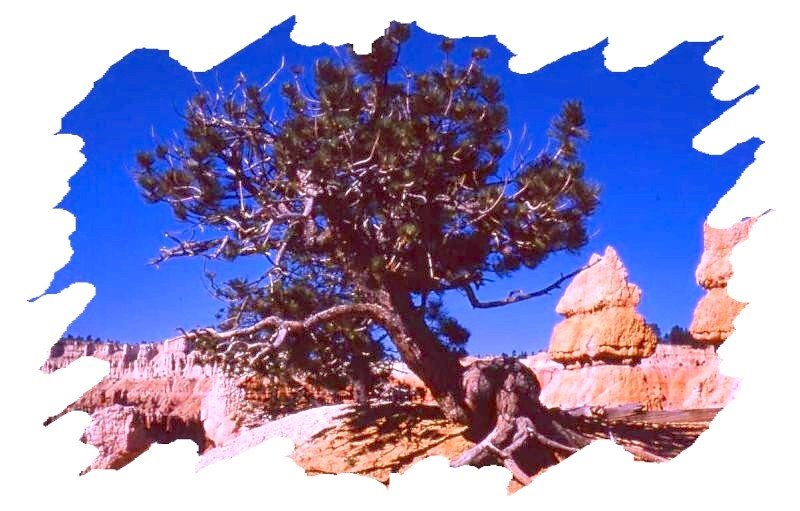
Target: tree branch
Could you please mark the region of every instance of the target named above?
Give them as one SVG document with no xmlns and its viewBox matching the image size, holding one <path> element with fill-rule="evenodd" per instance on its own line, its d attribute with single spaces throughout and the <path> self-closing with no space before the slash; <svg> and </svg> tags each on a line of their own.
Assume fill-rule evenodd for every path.
<svg viewBox="0 0 800 511">
<path fill-rule="evenodd" d="M 553 283 L 542 289 L 533 292 L 523 293 L 519 291 L 510 293 L 505 299 L 486 302 L 481 302 L 470 285 L 463 286 L 461 289 L 465 292 L 469 301 L 473 308 L 482 308 L 482 309 L 499 307 L 530 299 L 536 297 L 550 294 L 550 292 L 556 289 L 560 289 L 562 284 L 597 263 L 600 259 L 561 277 Z"/>
<path fill-rule="evenodd" d="M 204 328 L 184 333 L 169 340 L 185 339 L 194 340 L 202 336 L 209 336 L 221 341 L 252 335 L 266 329 L 276 329 L 271 344 L 276 349 L 286 343 L 288 334 L 297 334 L 305 332 L 322 323 L 348 316 L 367 316 L 382 325 L 392 321 L 391 313 L 382 306 L 370 303 L 336 305 L 313 314 L 302 320 L 290 320 L 275 316 L 269 316 L 248 327 L 236 328 L 220 332 L 212 328 Z"/>
</svg>

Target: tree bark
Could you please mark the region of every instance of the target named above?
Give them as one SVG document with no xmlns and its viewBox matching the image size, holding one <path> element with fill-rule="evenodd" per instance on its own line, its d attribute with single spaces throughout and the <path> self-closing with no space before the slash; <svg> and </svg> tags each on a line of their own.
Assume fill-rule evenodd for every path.
<svg viewBox="0 0 800 511">
<path fill-rule="evenodd" d="M 372 382 L 372 374 L 368 362 L 357 350 L 357 346 L 352 346 L 353 350 L 352 356 L 351 367 L 352 372 L 351 379 L 353 390 L 353 398 L 356 403 L 360 405 L 367 405 L 369 398 L 369 392 Z"/>
<path fill-rule="evenodd" d="M 478 443 L 452 462 L 453 466 L 499 462 L 511 471 L 515 478 L 523 484 L 530 482 L 531 475 L 557 462 L 559 458 L 570 454 L 589 443 L 590 437 L 579 433 L 566 415 L 557 410 L 549 409 L 539 401 L 540 385 L 532 371 L 514 358 L 504 357 L 477 361 L 469 365 L 464 371 L 463 384 L 465 391 L 465 400 L 473 418 L 470 424 L 470 435 Z"/>
<path fill-rule="evenodd" d="M 464 399 L 464 391 L 462 383 L 463 369 L 457 356 L 448 350 L 441 344 L 425 321 L 423 313 L 414 306 L 410 292 L 394 282 L 384 290 L 371 293 L 380 304 L 393 312 L 390 324 L 384 326 L 387 330 L 404 363 L 426 384 L 446 417 L 452 421 L 466 425 L 470 424 L 473 419 L 470 415 Z"/>
<path fill-rule="evenodd" d="M 516 358 L 504 357 L 477 361 L 463 368 L 457 356 L 442 345 L 425 321 L 423 313 L 413 302 L 411 293 L 399 283 L 391 283 L 381 290 L 366 290 L 363 294 L 387 312 L 381 322 L 405 363 L 427 386 L 448 419 L 468 426 L 466 436 L 477 443 L 452 462 L 451 466 L 497 464 L 505 466 L 521 484 L 529 484 L 533 475 L 565 458 L 598 438 L 607 438 L 613 434 L 610 424 L 594 417 L 575 417 L 561 410 L 546 407 L 539 400 L 541 388 L 535 374 Z M 653 453 L 651 447 L 628 445 L 628 449 L 641 459 L 659 461 L 666 459 Z"/>
</svg>

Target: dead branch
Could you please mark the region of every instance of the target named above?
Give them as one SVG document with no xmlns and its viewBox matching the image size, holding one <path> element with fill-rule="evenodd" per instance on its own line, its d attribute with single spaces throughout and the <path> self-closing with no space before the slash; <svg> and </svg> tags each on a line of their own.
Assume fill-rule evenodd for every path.
<svg viewBox="0 0 800 511">
<path fill-rule="evenodd" d="M 553 283 L 542 289 L 532 292 L 525 293 L 519 292 L 511 292 L 505 299 L 486 302 L 481 302 L 470 285 L 463 286 L 462 289 L 466 294 L 469 301 L 473 308 L 493 308 L 507 305 L 530 299 L 535 297 L 547 295 L 555 289 L 560 289 L 561 285 L 598 262 L 599 260 L 577 269 L 569 274 L 563 275 Z"/>
<path fill-rule="evenodd" d="M 288 334 L 298 334 L 306 332 L 319 324 L 339 319 L 343 317 L 364 316 L 369 318 L 380 324 L 385 324 L 392 321 L 391 313 L 382 306 L 372 303 L 351 304 L 337 305 L 313 314 L 303 320 L 289 320 L 276 316 L 269 316 L 248 327 L 236 328 L 219 332 L 212 328 L 203 328 L 184 333 L 171 339 L 175 340 L 180 339 L 194 340 L 200 337 L 207 336 L 221 341 L 250 336 L 268 329 L 274 329 L 276 332 L 272 340 L 272 346 L 277 349 L 286 342 Z"/>
</svg>

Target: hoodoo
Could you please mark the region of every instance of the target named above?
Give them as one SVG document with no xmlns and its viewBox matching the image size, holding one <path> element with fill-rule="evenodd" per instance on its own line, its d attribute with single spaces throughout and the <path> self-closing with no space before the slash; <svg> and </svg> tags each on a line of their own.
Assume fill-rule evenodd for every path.
<svg viewBox="0 0 800 511">
<path fill-rule="evenodd" d="M 690 333 L 696 340 L 715 345 L 721 344 L 733 331 L 733 321 L 746 305 L 731 298 L 727 292 L 727 284 L 732 274 L 732 268 L 729 258 L 734 247 L 747 238 L 756 218 L 747 218 L 727 229 L 714 229 L 706 223 L 703 228 L 704 250 L 695 275 L 697 283 L 707 290 L 707 294 L 701 299 L 695 309 L 690 327 Z"/>
<path fill-rule="evenodd" d="M 657 336 L 636 309 L 641 297 L 641 290 L 635 285 L 628 282 L 628 272 L 614 249 L 608 246 L 603 256 L 592 254 L 588 268 L 574 278 L 556 307 L 557 312 L 565 316 L 565 320 L 555 326 L 550 341 L 549 352 L 551 359 L 565 364 L 601 361 L 610 362 L 630 362 L 653 355 L 657 342 Z"/>
</svg>

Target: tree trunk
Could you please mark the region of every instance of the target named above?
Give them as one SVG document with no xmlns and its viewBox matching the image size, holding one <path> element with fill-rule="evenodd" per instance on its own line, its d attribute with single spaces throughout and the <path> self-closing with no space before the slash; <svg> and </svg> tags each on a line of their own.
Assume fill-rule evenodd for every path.
<svg viewBox="0 0 800 511">
<path fill-rule="evenodd" d="M 469 435 L 478 443 L 451 463 L 454 467 L 468 464 L 479 465 L 494 461 L 499 462 L 511 471 L 515 478 L 525 485 L 530 481 L 530 474 L 534 474 L 558 461 L 560 456 L 571 454 L 589 443 L 590 438 L 578 432 L 573 419 L 558 410 L 548 409 L 539 401 L 540 385 L 533 372 L 514 358 L 502 358 L 476 361 L 465 369 L 463 380 L 466 402 L 472 418 Z"/>
<path fill-rule="evenodd" d="M 425 383 L 446 417 L 455 422 L 468 425 L 472 420 L 466 406 L 462 383 L 463 369 L 456 355 L 449 351 L 441 344 L 425 321 L 423 313 L 414 306 L 410 292 L 399 285 L 394 284 L 381 291 L 369 291 L 375 300 L 393 313 L 388 325 L 383 325 L 387 330 L 404 363 Z"/>
<path fill-rule="evenodd" d="M 539 401 L 540 385 L 534 373 L 515 358 L 504 357 L 477 361 L 466 367 L 461 365 L 456 355 L 444 348 L 425 322 L 424 317 L 412 301 L 411 294 L 398 285 L 370 295 L 392 313 L 384 325 L 405 363 L 429 388 L 445 416 L 451 420 L 469 426 L 467 436 L 477 443 L 452 462 L 452 466 L 498 463 L 508 468 L 519 482 L 527 485 L 534 474 L 582 448 L 596 438 L 609 438 L 611 430 L 607 422 L 593 417 L 576 417 L 561 410 L 548 408 Z M 638 458 L 652 461 L 664 461 L 647 448 L 627 446 Z"/>
<path fill-rule="evenodd" d="M 351 382 L 353 390 L 352 395 L 354 401 L 360 405 L 367 405 L 369 398 L 369 391 L 372 386 L 372 373 L 368 362 L 358 351 L 356 346 L 353 346 L 353 350 L 351 362 L 351 367 L 352 371 L 351 378 Z"/>
</svg>

